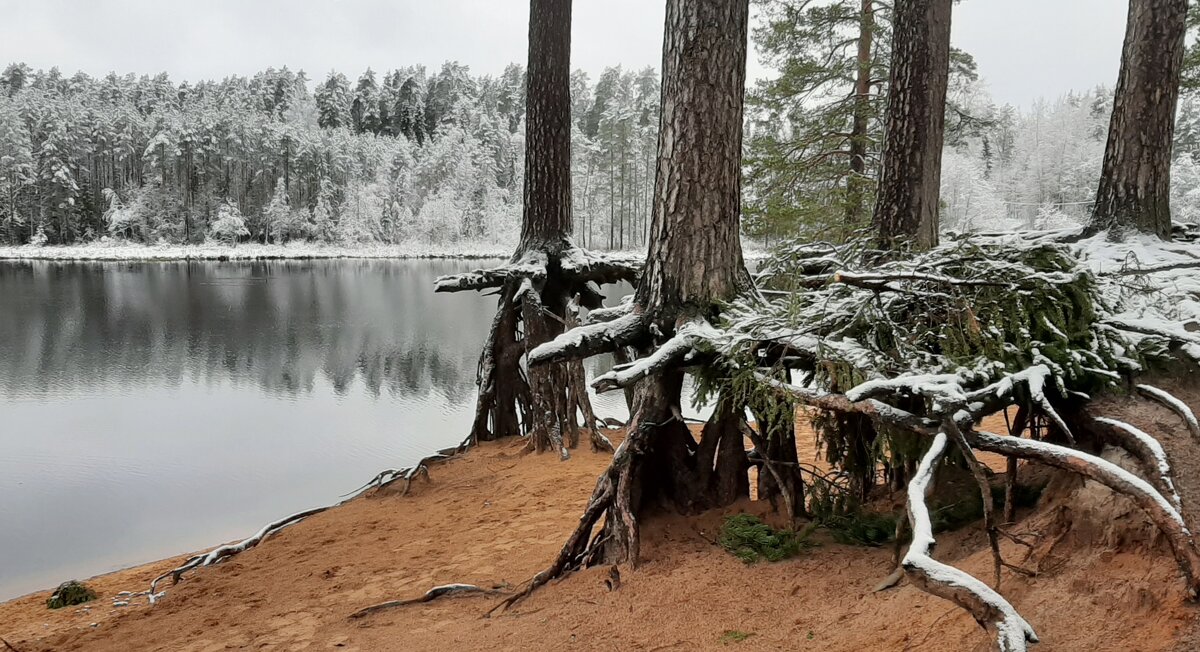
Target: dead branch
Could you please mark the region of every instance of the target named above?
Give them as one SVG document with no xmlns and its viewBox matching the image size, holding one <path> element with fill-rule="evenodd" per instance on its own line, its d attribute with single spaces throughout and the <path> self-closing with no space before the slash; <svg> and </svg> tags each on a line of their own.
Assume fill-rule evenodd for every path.
<svg viewBox="0 0 1200 652">
<path fill-rule="evenodd" d="M 388 609 L 415 604 L 430 602 L 439 598 L 451 596 L 460 596 L 470 594 L 481 594 L 490 595 L 503 594 L 504 590 L 484 588 L 474 585 L 457 583 L 433 587 L 423 595 L 416 598 L 395 600 L 380 603 L 363 608 L 350 614 L 347 618 L 358 619 Z"/>
</svg>

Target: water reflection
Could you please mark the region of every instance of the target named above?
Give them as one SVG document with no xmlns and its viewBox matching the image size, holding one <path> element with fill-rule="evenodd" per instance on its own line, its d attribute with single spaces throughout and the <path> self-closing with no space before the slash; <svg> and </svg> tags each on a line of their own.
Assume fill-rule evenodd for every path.
<svg viewBox="0 0 1200 652">
<path fill-rule="evenodd" d="M 493 296 L 433 294 L 434 277 L 475 267 L 487 261 L 273 261 L 250 263 L 0 263 L 0 600 L 56 583 L 241 537 L 283 514 L 329 502 L 383 468 L 411 463 L 431 450 L 455 443 L 469 430 L 477 356 L 496 306 Z M 599 401 L 600 414 L 622 414 L 619 392 Z"/>
</svg>

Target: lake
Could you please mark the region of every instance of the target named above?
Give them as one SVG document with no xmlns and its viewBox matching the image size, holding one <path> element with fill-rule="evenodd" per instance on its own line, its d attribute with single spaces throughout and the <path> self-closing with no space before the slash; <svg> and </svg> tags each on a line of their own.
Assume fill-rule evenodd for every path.
<svg viewBox="0 0 1200 652">
<path fill-rule="evenodd" d="M 433 294 L 434 277 L 489 265 L 490 261 L 432 260 L 327 260 L 311 261 L 116 263 L 0 262 L 0 600 L 107 571 L 244 538 L 269 521 L 306 508 L 333 503 L 383 469 L 408 466 L 435 450 L 459 443 L 468 433 L 474 408 L 476 363 L 495 308 L 495 298 L 473 294 Z M 625 417 L 623 398 L 616 392 L 599 397 L 599 415 Z"/>
</svg>

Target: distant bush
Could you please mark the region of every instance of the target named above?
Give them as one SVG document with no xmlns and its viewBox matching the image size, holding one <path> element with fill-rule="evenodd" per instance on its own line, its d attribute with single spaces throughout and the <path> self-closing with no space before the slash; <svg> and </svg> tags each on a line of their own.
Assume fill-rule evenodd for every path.
<svg viewBox="0 0 1200 652">
<path fill-rule="evenodd" d="M 90 588 L 81 582 L 72 580 L 59 585 L 47 601 L 47 608 L 56 609 L 88 602 L 97 598 L 97 594 Z"/>
</svg>

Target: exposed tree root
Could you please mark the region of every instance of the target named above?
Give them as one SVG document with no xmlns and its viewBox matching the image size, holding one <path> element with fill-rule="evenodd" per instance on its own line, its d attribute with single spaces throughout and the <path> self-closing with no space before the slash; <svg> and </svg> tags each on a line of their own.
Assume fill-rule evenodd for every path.
<svg viewBox="0 0 1200 652">
<path fill-rule="evenodd" d="M 1200 423 L 1191 408 L 1182 401 L 1164 390 L 1145 384 L 1138 384 L 1137 391 L 1145 398 L 1156 401 L 1174 412 L 1184 421 L 1193 437 L 1200 443 Z"/>
<path fill-rule="evenodd" d="M 1187 592 L 1194 600 L 1200 592 L 1200 553 L 1182 517 L 1169 500 L 1165 498 L 1149 483 L 1120 467 L 1099 457 L 1066 447 L 1040 441 L 999 436 L 981 431 L 971 433 L 972 445 L 981 450 L 1029 459 L 1054 467 L 1078 473 L 1130 498 L 1141 508 L 1164 535 L 1184 575 Z"/>
<path fill-rule="evenodd" d="M 172 577 L 172 583 L 178 583 L 184 573 L 195 568 L 212 565 L 254 547 L 267 537 L 279 531 L 308 517 L 328 510 L 333 506 L 326 506 L 299 512 L 285 518 L 268 524 L 252 536 L 240 542 L 221 546 L 209 552 L 191 557 L 182 565 L 158 576 L 151 583 L 148 595 L 150 604 L 154 604 L 162 594 L 157 592 L 157 584 L 168 577 Z"/>
<path fill-rule="evenodd" d="M 936 466 L 945 452 L 947 441 L 946 432 L 939 432 L 934 438 L 908 488 L 908 510 L 913 532 L 913 540 L 902 564 L 905 574 L 914 585 L 929 593 L 954 602 L 970 612 L 978 623 L 996 636 L 997 643 L 1001 652 L 1022 652 L 1027 649 L 1027 643 L 1036 643 L 1038 639 L 1033 629 L 1001 595 L 982 582 L 964 572 L 934 560 L 931 555 L 935 542 L 925 496 L 930 486 Z"/>
<path fill-rule="evenodd" d="M 504 593 L 502 589 L 485 588 L 474 585 L 457 583 L 433 587 L 423 595 L 416 598 L 394 600 L 372 605 L 351 613 L 347 618 L 358 619 L 385 610 L 414 604 L 425 603 L 444 597 L 477 594 L 495 595 Z"/>
<path fill-rule="evenodd" d="M 497 312 L 478 365 L 476 414 L 471 431 L 472 442 L 524 435 L 529 437 L 532 451 L 556 450 L 564 460 L 578 440 L 576 412 L 582 412 L 592 447 L 603 450 L 606 441 L 591 425 L 594 421 L 588 394 L 580 389 L 584 371 L 579 363 L 536 368 L 520 363 L 530 359 L 530 353 L 573 325 L 578 304 L 597 309 L 603 299 L 597 284 L 636 280 L 642 263 L 627 255 L 598 254 L 575 247 L 565 240 L 553 238 L 548 242 L 522 241 L 511 263 L 498 267 L 438 278 L 434 286 L 437 292 L 477 291 L 497 288 L 499 297 Z"/>
<path fill-rule="evenodd" d="M 467 450 L 470 438 L 457 446 L 445 449 L 422 459 L 412 466 L 401 469 L 391 469 L 381 472 L 361 487 L 343 496 L 341 500 L 331 505 L 306 510 L 268 524 L 252 536 L 238 543 L 219 546 L 208 552 L 191 557 L 183 564 L 156 577 L 146 594 L 151 605 L 155 604 L 163 594 L 157 590 L 158 584 L 169 576 L 173 584 L 177 584 L 186 572 L 199 568 L 216 564 L 256 546 L 263 540 L 279 531 L 304 519 L 342 504 L 373 488 L 382 488 L 398 481 L 405 482 L 401 495 L 407 495 L 413 479 L 420 475 L 428 477 L 428 467 L 432 464 L 442 462 Z"/>
</svg>

